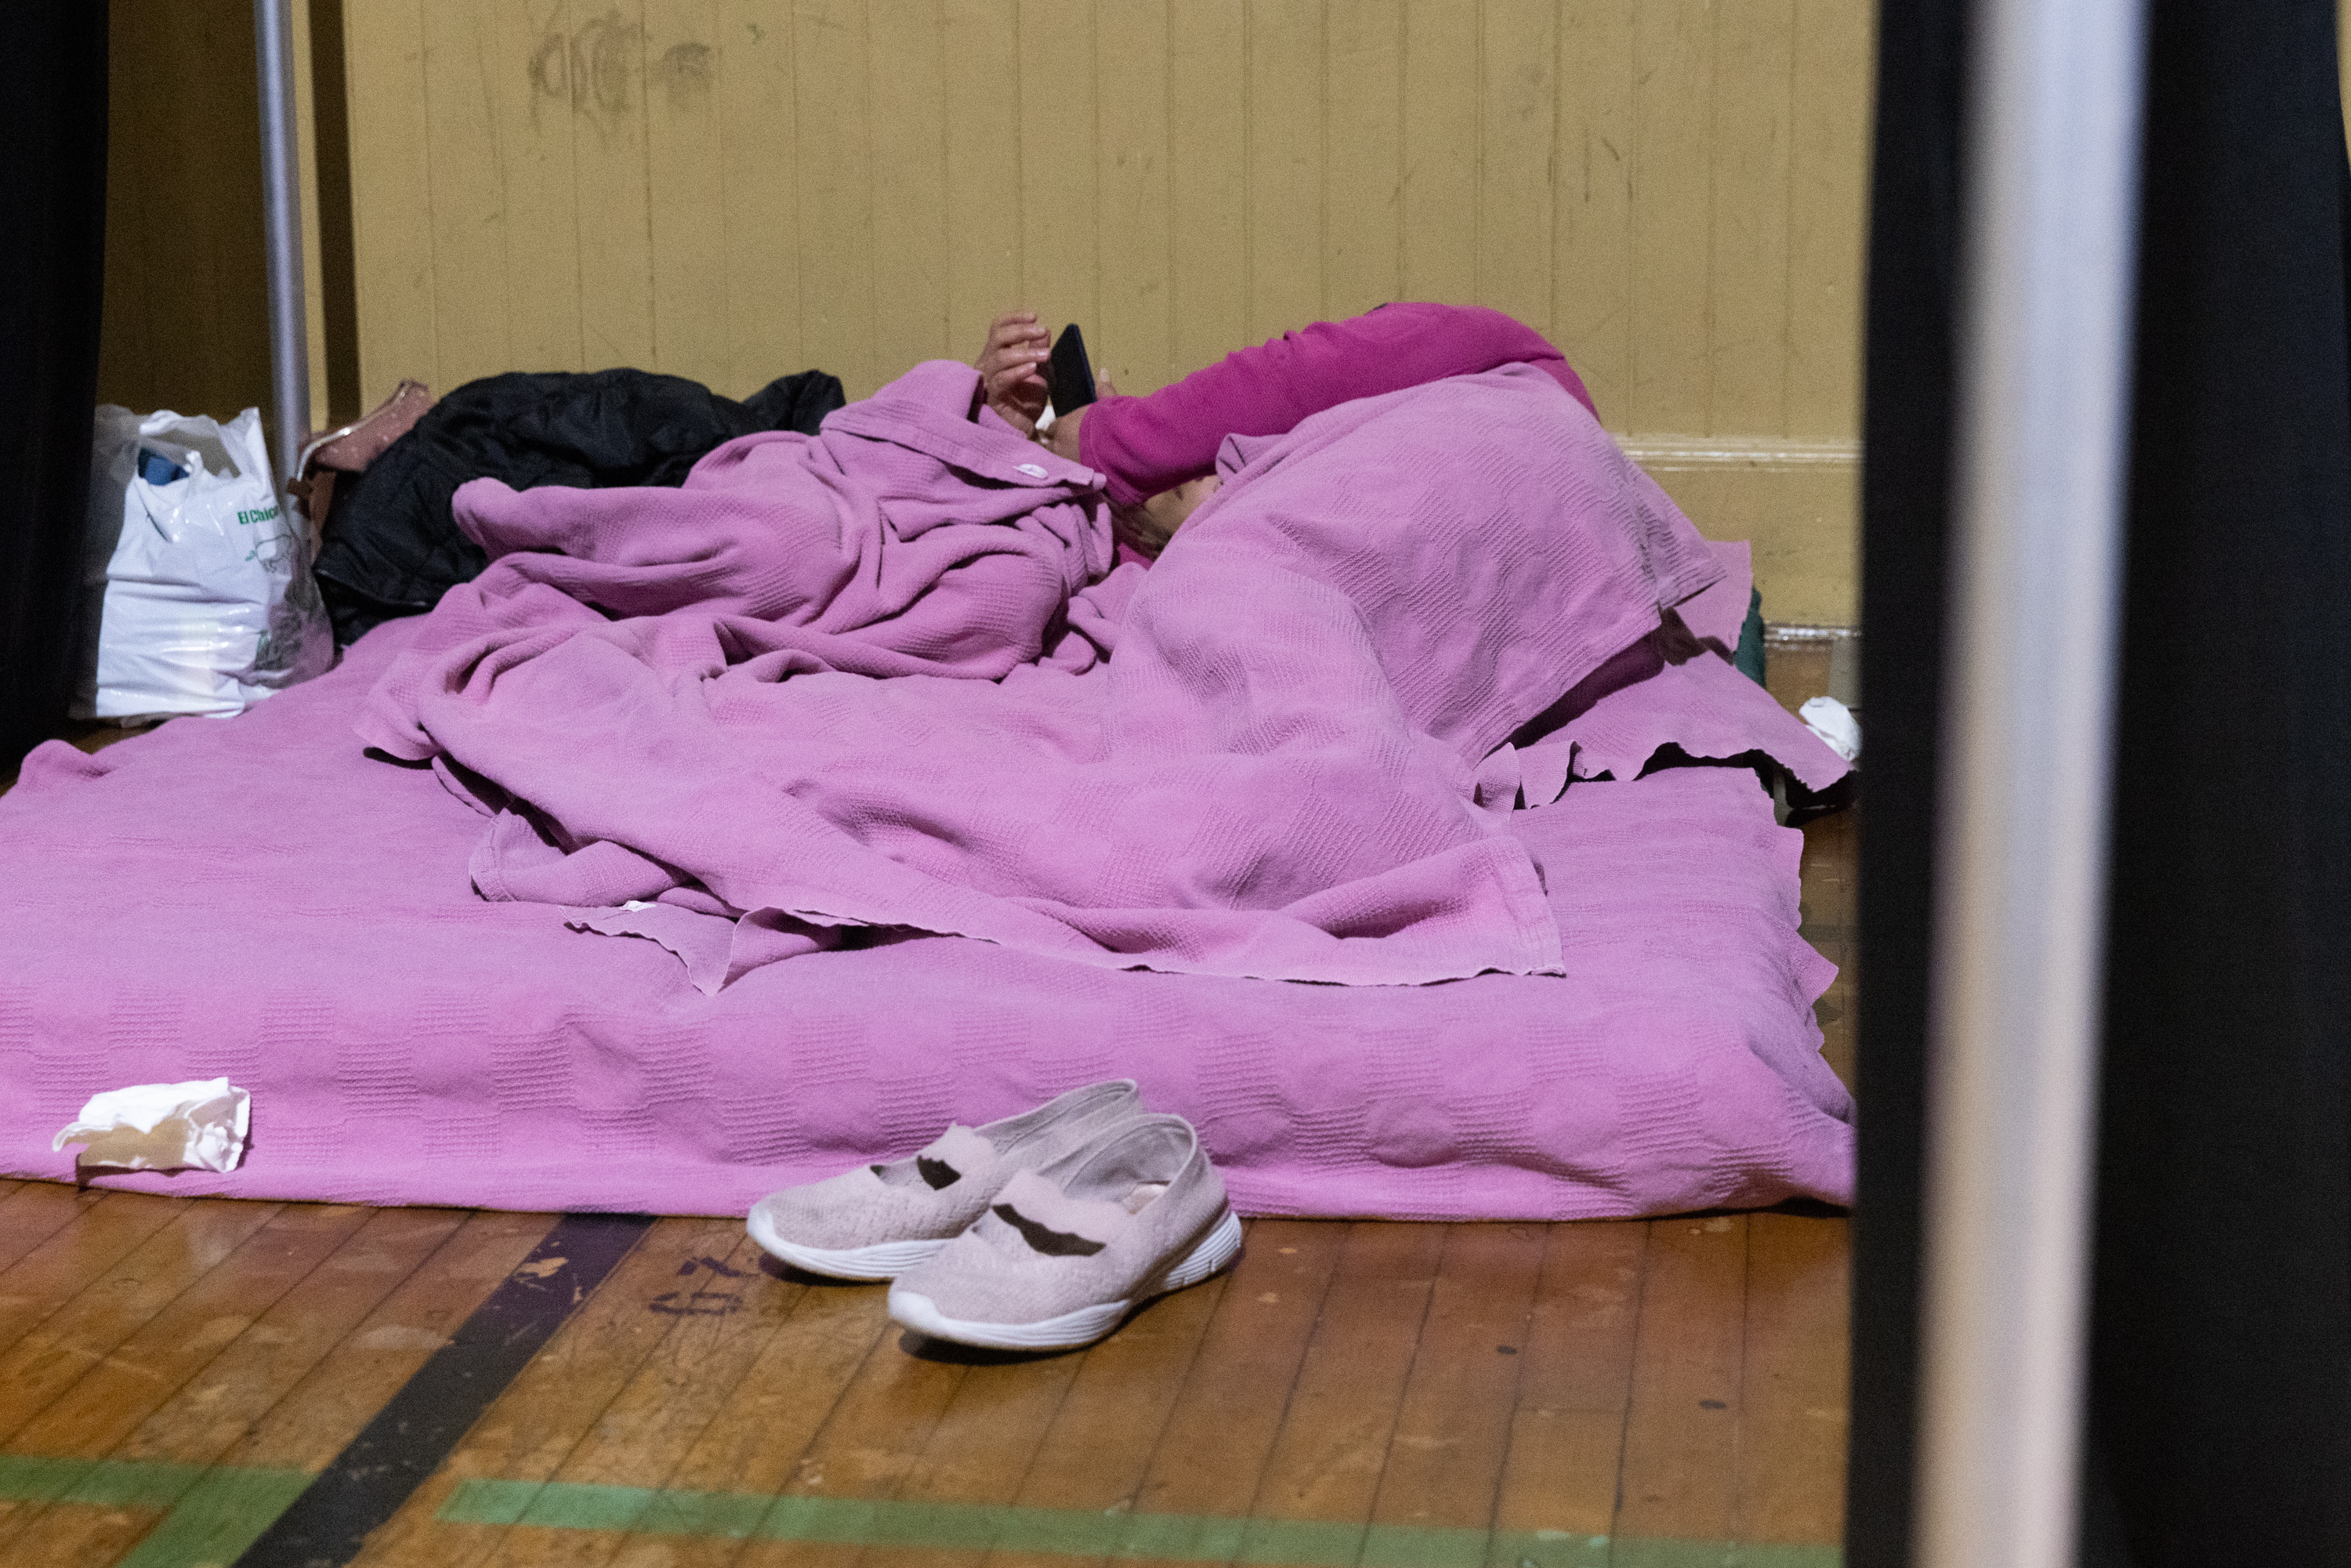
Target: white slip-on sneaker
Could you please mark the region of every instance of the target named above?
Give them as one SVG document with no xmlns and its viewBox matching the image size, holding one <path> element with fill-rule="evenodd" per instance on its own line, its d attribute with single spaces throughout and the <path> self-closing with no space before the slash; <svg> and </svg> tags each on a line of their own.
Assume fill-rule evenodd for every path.
<svg viewBox="0 0 2351 1568">
<path fill-rule="evenodd" d="M 1048 1351 L 1078 1348 L 1107 1335 L 1135 1306 L 1153 1297 L 1205 1281 L 1231 1263 L 1241 1249 L 1242 1228 L 1228 1205 L 1224 1184 L 1200 1148 L 1194 1127 L 1181 1116 L 1144 1113 L 1113 1125 L 1050 1164 L 1013 1175 L 973 1226 L 936 1255 L 902 1273 L 888 1293 L 889 1312 L 895 1322 L 935 1339 L 999 1350 Z"/>
<path fill-rule="evenodd" d="M 750 1237 L 768 1254 L 804 1271 L 846 1280 L 887 1281 L 933 1255 L 983 1215 L 1000 1188 L 1019 1172 L 1057 1160 L 1106 1127 L 1140 1111 L 1135 1082 L 1118 1079 L 1075 1089 L 1034 1110 L 975 1127 L 954 1124 L 917 1155 L 893 1163 L 869 1165 L 831 1178 L 771 1193 L 753 1206 L 746 1221 Z"/>
</svg>

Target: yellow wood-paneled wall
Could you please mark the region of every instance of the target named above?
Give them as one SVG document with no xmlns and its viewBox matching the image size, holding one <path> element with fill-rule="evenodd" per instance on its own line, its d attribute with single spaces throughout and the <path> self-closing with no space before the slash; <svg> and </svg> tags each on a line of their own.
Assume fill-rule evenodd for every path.
<svg viewBox="0 0 2351 1568">
<path fill-rule="evenodd" d="M 1863 222 L 1874 8 L 1855 0 L 345 0 L 360 386 L 371 400 L 407 374 L 444 388 L 496 371 L 635 365 L 688 375 L 735 395 L 809 365 L 835 371 L 859 396 L 925 357 L 971 357 L 992 314 L 1019 303 L 1080 323 L 1123 391 L 1143 392 L 1283 329 L 1406 297 L 1493 304 L 1547 331 L 1585 374 L 1604 416 L 1714 535 L 1754 538 L 1774 620 L 1851 622 Z"/>
<path fill-rule="evenodd" d="M 971 354 L 990 315 L 1015 301 L 1081 322 L 1130 390 L 1148 390 L 1243 342 L 1399 297 L 1484 301 L 1555 334 L 1625 430 L 1852 438 L 1870 16 L 1864 0 L 350 0 L 348 16 L 367 382 L 414 372 L 448 383 L 499 368 L 652 364 L 742 393 L 779 371 L 821 362 L 862 394 L 919 358 Z"/>
</svg>

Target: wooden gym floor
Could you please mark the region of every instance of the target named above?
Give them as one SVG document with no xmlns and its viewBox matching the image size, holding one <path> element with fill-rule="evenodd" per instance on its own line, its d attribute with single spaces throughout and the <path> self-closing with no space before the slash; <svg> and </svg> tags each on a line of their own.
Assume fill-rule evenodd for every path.
<svg viewBox="0 0 2351 1568">
<path fill-rule="evenodd" d="M 1256 1222 L 1230 1274 L 1155 1304 L 1092 1351 L 1036 1361 L 923 1353 L 885 1321 L 880 1290 L 790 1277 L 763 1260 L 735 1220 L 569 1221 L 541 1215 L 183 1199 L 0 1183 L 0 1563 L 79 1568 L 319 1563 L 430 1565 L 1061 1565 L 1114 1561 L 1581 1568 L 1828 1568 L 1838 1562 L 1846 1413 L 1846 1222 L 1821 1209 L 1556 1225 Z M 1843 972 L 1819 1008 L 1832 1064 L 1850 1081 L 1854 812 L 1806 827 L 1805 934 Z M 1824 689 L 1823 652 L 1775 646 L 1771 686 L 1785 702 Z M 337 1546 L 373 1497 L 389 1521 Z"/>
</svg>

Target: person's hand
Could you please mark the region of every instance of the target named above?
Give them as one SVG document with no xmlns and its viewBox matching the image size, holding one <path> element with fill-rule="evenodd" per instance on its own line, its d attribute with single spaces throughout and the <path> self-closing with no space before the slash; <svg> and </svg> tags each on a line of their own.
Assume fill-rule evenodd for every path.
<svg viewBox="0 0 2351 1568">
<path fill-rule="evenodd" d="M 991 325 L 987 340 L 977 362 L 985 402 L 1024 434 L 1033 434 L 1037 421 L 1047 406 L 1049 389 L 1040 367 L 1049 356 L 1049 334 L 1033 312 L 1020 311 L 999 316 Z"/>
</svg>

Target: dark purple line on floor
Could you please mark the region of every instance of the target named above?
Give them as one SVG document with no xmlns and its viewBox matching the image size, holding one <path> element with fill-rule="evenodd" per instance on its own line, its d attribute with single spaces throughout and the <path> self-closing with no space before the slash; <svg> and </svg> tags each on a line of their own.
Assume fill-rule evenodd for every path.
<svg viewBox="0 0 2351 1568">
<path fill-rule="evenodd" d="M 340 1568 L 357 1556 L 368 1534 L 392 1517 L 528 1362 L 647 1232 L 653 1217 L 638 1215 L 566 1215 L 558 1220 L 530 1254 L 465 1321 L 450 1342 L 432 1355 L 363 1429 L 236 1560 L 235 1568 Z"/>
</svg>

